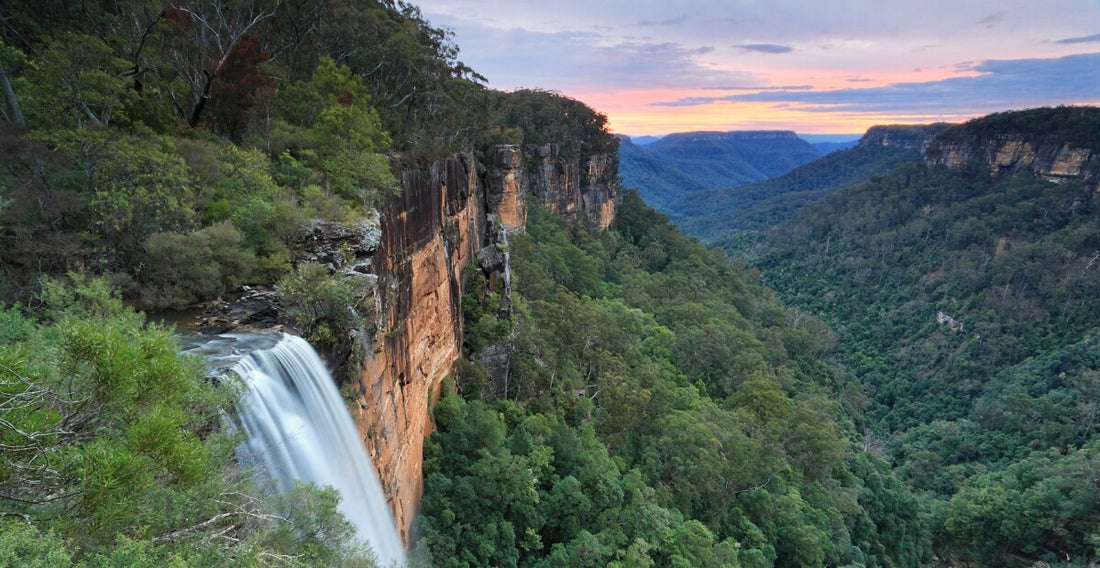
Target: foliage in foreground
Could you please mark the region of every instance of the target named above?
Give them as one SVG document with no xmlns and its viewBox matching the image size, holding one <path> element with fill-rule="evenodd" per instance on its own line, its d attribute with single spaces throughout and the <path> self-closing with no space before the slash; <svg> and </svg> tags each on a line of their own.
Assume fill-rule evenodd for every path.
<svg viewBox="0 0 1100 568">
<path fill-rule="evenodd" d="M 239 437 L 223 426 L 223 414 L 230 411 L 238 391 L 227 381 L 216 384 L 204 378 L 205 362 L 178 354 L 178 346 L 167 330 L 145 323 L 143 315 L 124 307 L 103 281 L 77 278 L 75 286 L 48 283 L 35 321 L 11 308 L 0 314 L 0 566 L 277 566 L 371 566 L 371 555 L 356 543 L 354 529 L 336 510 L 338 497 L 333 490 L 302 486 L 282 497 L 256 485 L 251 474 L 232 459 Z"/>
</svg>

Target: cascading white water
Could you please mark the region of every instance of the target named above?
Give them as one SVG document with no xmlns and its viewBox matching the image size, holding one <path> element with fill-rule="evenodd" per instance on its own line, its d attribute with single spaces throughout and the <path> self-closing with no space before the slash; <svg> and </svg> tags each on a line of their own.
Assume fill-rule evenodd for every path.
<svg viewBox="0 0 1100 568">
<path fill-rule="evenodd" d="M 375 470 L 368 457 L 353 422 L 327 369 L 311 346 L 301 338 L 284 335 L 270 348 L 252 352 L 236 364 L 234 371 L 242 377 L 248 387 L 240 406 L 240 422 L 247 434 L 246 448 L 249 454 L 262 462 L 265 473 L 275 479 L 281 490 L 289 489 L 296 479 L 336 488 L 342 496 L 339 509 L 357 527 L 359 536 L 371 546 L 382 566 L 404 566 L 405 555 Z"/>
</svg>

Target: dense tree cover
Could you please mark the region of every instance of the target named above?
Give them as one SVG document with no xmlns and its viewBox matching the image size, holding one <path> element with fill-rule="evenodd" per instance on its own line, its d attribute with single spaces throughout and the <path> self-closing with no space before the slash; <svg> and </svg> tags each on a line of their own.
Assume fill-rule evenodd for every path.
<svg viewBox="0 0 1100 568">
<path fill-rule="evenodd" d="M 508 93 L 491 92 L 488 101 L 491 116 L 500 124 L 519 129 L 523 135 L 523 143 L 533 145 L 554 144 L 559 146 L 561 157 L 570 158 L 606 153 L 615 154 L 619 142 L 607 132 L 607 117 L 581 102 L 550 91 L 531 89 L 521 89 Z"/>
<path fill-rule="evenodd" d="M 225 412 L 231 409 L 237 390 L 231 381 L 212 382 L 204 378 L 205 362 L 178 354 L 178 346 L 167 330 L 146 324 L 144 316 L 123 306 L 104 281 L 78 278 L 72 286 L 52 281 L 45 287 L 33 319 L 11 308 L 0 312 L 0 566 L 257 566 L 371 566 L 371 555 L 356 541 L 353 527 L 336 512 L 337 495 L 332 491 L 303 486 L 280 498 L 254 482 L 252 475 L 232 459 L 239 435 L 220 426 Z"/>
<path fill-rule="evenodd" d="M 916 501 L 879 460 L 863 450 L 840 401 L 841 375 L 822 359 L 831 345 L 827 327 L 807 314 L 786 310 L 742 269 L 677 232 L 670 223 L 629 192 L 611 231 L 597 235 L 582 225 L 566 230 L 558 219 L 532 204 L 526 233 L 510 236 L 515 281 L 514 309 L 501 315 L 498 297 L 466 301 L 467 327 L 475 363 L 464 362 L 455 371 L 457 394 L 446 394 L 435 410 L 436 430 L 426 447 L 423 546 L 434 562 L 449 566 L 809 566 L 919 566 L 928 560 L 924 529 L 918 520 Z M 509 359 L 504 367 L 491 363 L 503 350 Z"/>
<path fill-rule="evenodd" d="M 153 307 L 183 305 L 213 297 L 242 283 L 271 281 L 288 270 L 290 236 L 304 220 L 318 216 L 340 220 L 386 199 L 398 187 L 383 152 L 392 146 L 364 80 L 323 53 L 314 54 L 312 69 L 292 69 L 271 51 L 287 30 L 271 27 L 284 4 L 208 2 L 157 10 L 143 2 L 113 2 L 100 7 L 93 22 L 72 10 L 21 5 L 4 19 L 5 43 L 0 53 L 8 73 L 7 109 L 20 108 L 23 119 L 0 123 L 6 153 L 0 173 L 4 207 L 0 214 L 1 257 L 8 271 L 6 298 L 33 295 L 36 276 L 79 269 L 107 275 L 126 293 Z M 212 36 L 229 42 L 205 44 Z M 140 38 L 129 26 L 140 22 Z"/>
<path fill-rule="evenodd" d="M 238 438 L 220 425 L 234 391 L 204 382 L 196 363 L 180 359 L 166 331 L 149 326 L 104 290 L 113 289 L 143 308 L 180 307 L 215 298 L 248 283 L 279 284 L 279 299 L 303 332 L 322 346 L 362 324 L 364 290 L 315 263 L 291 267 L 296 231 L 313 218 L 350 222 L 370 208 L 381 207 L 399 190 L 393 171 L 496 142 L 559 143 L 565 155 L 615 151 L 604 116 L 576 101 L 545 91 L 496 92 L 483 88 L 482 78 L 460 62 L 449 32 L 431 26 L 413 5 L 398 1 L 296 0 L 93 1 L 77 2 L 5 3 L 0 18 L 0 285 L 0 306 L 21 306 L 0 311 L 0 565 L 100 566 L 199 565 L 370 565 L 338 512 L 331 490 L 304 487 L 278 501 L 230 459 Z M 106 277 L 74 292 L 44 283 L 71 273 Z"/>
<path fill-rule="evenodd" d="M 675 215 L 667 206 L 684 194 L 705 190 L 709 187 L 707 181 L 693 176 L 679 168 L 673 163 L 647 151 L 645 145 L 636 144 L 630 139 L 622 138 L 618 153 L 620 164 L 620 174 L 625 186 L 639 188 L 647 204 L 667 215 Z"/>
<path fill-rule="evenodd" d="M 798 209 L 823 197 L 833 191 L 891 171 L 903 164 L 920 160 L 920 153 L 915 150 L 868 144 L 832 153 L 777 177 L 738 187 L 686 194 L 669 205 L 670 216 L 686 234 L 700 238 L 704 243 L 721 247 L 733 256 L 737 256 L 731 244 L 744 237 L 742 233 L 771 227 L 791 217 Z"/>
<path fill-rule="evenodd" d="M 886 436 L 885 448 L 900 476 L 921 494 L 940 558 L 986 565 L 1085 564 L 1098 558 L 1100 511 L 1096 497 L 1094 452 L 1099 439 L 1094 407 L 1100 370 L 1097 346 L 1100 305 L 1096 291 L 1100 238 L 1096 220 L 1100 205 L 1097 192 L 1079 179 L 1053 183 L 1029 175 L 991 177 L 987 164 L 955 169 L 912 165 L 835 193 L 804 210 L 772 232 L 751 252 L 766 281 L 790 303 L 823 316 L 838 331 L 837 355 L 866 395 L 862 424 Z M 1021 121 L 1035 127 L 1034 138 L 1041 139 L 1051 108 L 975 121 L 976 135 L 995 136 L 985 129 Z M 1083 111 L 1094 125 L 1097 110 L 1064 109 L 1059 116 L 1073 123 Z"/>
<path fill-rule="evenodd" d="M 306 219 L 345 220 L 385 201 L 399 189 L 392 170 L 420 165 L 464 148 L 477 151 L 492 143 L 560 144 L 564 156 L 615 151 L 615 140 L 605 131 L 606 117 L 576 101 L 547 91 L 495 92 L 482 87 L 479 76 L 460 62 L 449 32 L 432 27 L 415 6 L 402 2 L 199 0 L 169 4 L 144 0 L 73 3 L 20 3 L 6 7 L 0 22 L 0 74 L 5 104 L 0 106 L 0 258 L 9 274 L 0 293 L 7 300 L 32 296 L 37 275 L 79 270 L 106 275 L 127 295 L 151 307 L 180 306 L 215 297 L 241 284 L 271 282 L 288 272 L 292 237 Z"/>
</svg>

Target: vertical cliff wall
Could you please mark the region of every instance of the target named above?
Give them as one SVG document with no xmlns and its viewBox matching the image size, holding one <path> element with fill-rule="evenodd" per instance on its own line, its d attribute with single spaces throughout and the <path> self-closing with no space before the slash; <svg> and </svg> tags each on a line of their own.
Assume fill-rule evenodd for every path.
<svg viewBox="0 0 1100 568">
<path fill-rule="evenodd" d="M 1041 108 L 992 114 L 945 130 L 932 141 L 925 153 L 925 161 L 930 164 L 957 167 L 972 165 L 988 168 L 992 175 L 1005 174 L 1011 175 L 1030 174 L 1055 182 L 1078 178 L 1094 189 L 1100 186 L 1100 109 L 1093 107 L 1061 107 Z"/>
<path fill-rule="evenodd" d="M 408 542 L 410 528 L 423 492 L 422 445 L 431 428 L 429 406 L 439 395 L 441 382 L 461 354 L 462 338 L 461 300 L 464 268 L 476 262 L 477 252 L 497 245 L 502 231 L 523 230 L 526 217 L 526 195 L 533 195 L 572 221 L 586 214 L 603 229 L 613 222 L 618 195 L 613 160 L 604 155 L 565 160 L 550 148 L 527 158 L 518 146 L 495 147 L 483 166 L 465 154 L 435 163 L 429 170 L 407 172 L 402 176 L 403 193 L 382 216 L 381 238 L 373 257 L 372 272 L 378 276 L 378 328 L 368 342 L 359 389 L 357 422 L 362 436 L 380 476 L 403 539 Z M 537 171 L 532 173 L 525 165 L 534 163 Z"/>
<path fill-rule="evenodd" d="M 986 140 L 965 139 L 957 141 L 953 140 L 933 144 L 926 154 L 926 161 L 931 164 L 957 167 L 976 162 L 987 166 L 992 173 L 1018 174 L 1024 172 L 1031 172 L 1050 181 L 1060 181 L 1070 178 L 1081 178 L 1095 187 L 1100 181 L 1100 156 L 1092 148 L 1076 146 L 1065 140 L 1031 140 L 1024 134 L 1008 133 Z"/>
<path fill-rule="evenodd" d="M 575 221 L 582 214 L 587 215 L 600 229 L 606 229 L 614 219 L 614 205 L 618 199 L 616 179 L 618 175 L 616 154 L 599 154 L 572 159 L 562 156 L 558 145 L 546 144 L 526 147 L 527 166 L 525 190 L 537 197 L 553 211 L 570 221 Z"/>
</svg>

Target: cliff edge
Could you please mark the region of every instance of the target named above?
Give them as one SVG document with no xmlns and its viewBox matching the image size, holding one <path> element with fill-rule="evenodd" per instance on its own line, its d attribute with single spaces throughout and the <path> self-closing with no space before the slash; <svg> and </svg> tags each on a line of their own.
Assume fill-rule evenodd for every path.
<svg viewBox="0 0 1100 568">
<path fill-rule="evenodd" d="M 367 345 L 362 375 L 357 385 L 357 421 L 359 430 L 381 479 L 403 540 L 408 544 L 411 524 L 423 493 L 422 442 L 431 430 L 430 405 L 439 397 L 442 381 L 462 352 L 462 316 L 463 270 L 477 262 L 479 251 L 506 245 L 505 232 L 525 230 L 527 196 L 531 195 L 573 223 L 586 218 L 602 229 L 613 222 L 619 195 L 614 155 L 600 154 L 570 158 L 561 155 L 553 144 L 535 146 L 497 145 L 489 152 L 484 166 L 466 153 L 436 162 L 426 171 L 406 171 L 402 177 L 403 191 L 382 215 L 380 240 L 372 260 L 372 273 L 378 276 L 376 331 L 364 340 Z M 485 262 L 492 283 L 504 267 Z"/>
<path fill-rule="evenodd" d="M 1000 113 L 973 120 L 946 130 L 934 139 L 925 152 L 925 163 L 955 167 L 973 164 L 988 168 L 992 174 L 1011 174 L 1030 173 L 1052 181 L 1079 178 L 1094 186 L 1100 184 L 1100 107 L 1055 107 Z"/>
</svg>

